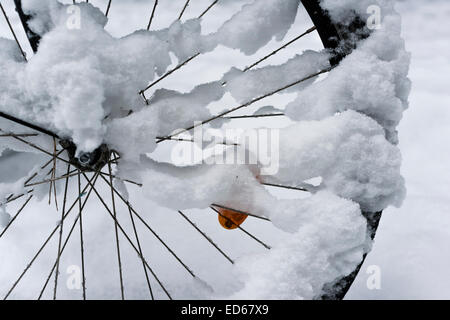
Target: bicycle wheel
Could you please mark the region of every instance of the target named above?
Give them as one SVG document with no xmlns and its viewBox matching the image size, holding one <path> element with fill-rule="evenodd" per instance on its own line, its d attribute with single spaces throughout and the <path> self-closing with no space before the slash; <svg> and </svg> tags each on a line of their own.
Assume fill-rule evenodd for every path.
<svg viewBox="0 0 450 320">
<path fill-rule="evenodd" d="M 355 7 L 323 7 L 317 0 L 257 1 L 241 5 L 214 33 L 201 34 L 202 21 L 215 10 L 222 9 L 220 1 L 202 2 L 197 19 L 181 20 L 196 6 L 189 0 L 174 4 L 152 3 L 147 28 L 122 38 L 113 38 L 104 29 L 115 2 L 106 1 L 104 12 L 87 3 L 62 4 L 52 1 L 22 5 L 22 1 L 14 0 L 15 7 L 35 55 L 29 62 L 8 20 L 19 49 L 15 51 L 9 42 L 4 44 L 11 66 L 9 72 L 19 72 L 21 81 L 30 79 L 30 84 L 23 93 L 6 81 L 1 105 L 3 165 L 18 167 L 4 175 L 5 187 L 2 218 L 4 226 L 0 239 L 9 236 L 8 246 L 31 247 L 33 240 L 21 237 L 36 224 L 35 236 L 45 239 L 35 253 L 19 259 L 6 245 L 2 249 L 12 257 L 5 274 L 9 274 L 27 259 L 26 266 L 6 289 L 5 298 L 35 295 L 39 298 L 75 297 L 130 298 L 297 298 L 342 299 L 356 277 L 376 232 L 383 208 L 390 204 L 398 204 L 404 192 L 394 131 L 398 121 L 392 114 L 372 109 L 359 109 L 343 103 L 341 109 L 323 111 L 319 116 L 310 112 L 304 120 L 294 108 L 298 99 L 311 99 L 305 92 L 336 83 L 345 71 L 337 72 L 344 59 L 367 53 L 358 46 L 367 39 L 377 43 L 383 39 L 378 31 L 372 36 L 362 11 Z M 183 80 L 193 83 L 185 93 L 165 88 L 171 80 L 202 58 L 225 47 L 239 50 L 256 61 L 243 69 L 233 68 L 219 80 L 199 82 L 193 73 Z M 268 174 L 259 160 L 247 164 L 255 152 L 239 134 L 226 136 L 217 129 L 242 128 L 280 125 L 279 117 L 301 122 L 274 132 L 280 163 L 277 172 Z M 324 48 L 321 52 L 307 51 L 277 65 L 266 65 L 269 60 L 316 32 Z M 274 39 L 283 40 L 295 21 L 297 9 L 310 18 L 312 25 L 262 58 L 253 58 Z M 227 165 L 219 160 L 200 165 L 197 158 L 190 164 L 173 164 L 179 150 L 195 153 L 202 149 L 201 163 L 205 161 L 205 149 L 215 161 L 232 149 L 233 164 Z M 150 31 L 164 5 L 169 9 L 178 6 L 181 11 L 172 25 L 165 29 Z M 48 196 L 49 205 L 52 200 L 58 212 L 37 222 L 36 217 L 24 218 L 28 210 L 42 211 L 43 198 Z M 300 94 L 283 109 L 260 104 L 282 93 Z M 60 282 L 63 264 L 74 273 L 64 289 Z M 402 103 L 397 109 L 405 109 L 408 87 L 393 93 Z M 196 130 L 206 125 L 216 136 L 197 139 Z M 59 220 L 47 236 L 43 230 L 53 218 Z M 237 106 L 223 108 L 231 96 Z M 10 108 L 18 101 L 28 106 L 21 109 Z M 49 69 L 44 86 L 38 79 Z M 295 134 L 304 137 L 302 144 L 296 144 Z M 106 212 L 107 221 L 92 213 Z M 406 79 L 403 68 L 394 77 Z M 66 221 L 71 212 L 76 212 L 72 223 Z M 250 115 L 237 112 L 257 108 Z M 249 18 L 263 17 L 251 25 Z M 72 240 L 74 232 L 79 234 L 79 241 Z M 152 210 L 156 204 L 167 209 Z M 93 195 L 97 203 L 87 204 Z M 89 291 L 90 283 L 99 289 Z M 33 97 L 21 99 L 21 93 Z"/>
</svg>

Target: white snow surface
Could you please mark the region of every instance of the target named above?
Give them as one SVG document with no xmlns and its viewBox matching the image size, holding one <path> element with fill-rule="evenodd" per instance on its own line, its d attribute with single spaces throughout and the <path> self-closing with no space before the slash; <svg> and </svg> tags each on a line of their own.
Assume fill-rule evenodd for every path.
<svg viewBox="0 0 450 320">
<path fill-rule="evenodd" d="M 202 34 L 202 20 L 193 18 L 172 22 L 169 27 L 153 31 L 141 30 L 121 37 L 110 34 L 107 20 L 98 8 L 84 3 L 78 5 L 81 10 L 81 29 L 68 29 L 66 23 L 68 5 L 58 4 L 55 0 L 39 1 L 26 0 L 25 10 L 31 12 L 46 11 L 41 19 L 35 18 L 31 27 L 38 32 L 46 31 L 37 53 L 24 62 L 12 40 L 1 39 L 0 110 L 39 124 L 73 140 L 81 151 L 91 151 L 104 142 L 120 152 L 122 159 L 117 171 L 117 176 L 131 178 L 143 184 L 136 197 L 144 203 L 145 216 L 174 236 L 169 239 L 182 252 L 190 247 L 176 221 L 164 225 L 172 211 L 207 209 L 213 202 L 269 218 L 274 230 L 263 233 L 275 242 L 269 252 L 240 248 L 234 267 L 220 265 L 213 271 L 200 263 L 200 282 L 183 280 L 161 261 L 157 261 L 161 273 L 172 276 L 166 280 L 175 297 L 210 298 L 310 299 L 320 294 L 323 285 L 351 272 L 371 247 L 361 210 L 375 212 L 391 206 L 400 206 L 405 195 L 404 180 L 400 173 L 401 158 L 396 129 L 408 104 L 410 82 L 407 76 L 410 59 L 400 35 L 400 18 L 392 7 L 393 1 L 380 1 L 384 12 L 381 30 L 376 31 L 326 77 L 311 80 L 291 88 L 287 92 L 295 97 L 287 104 L 279 106 L 293 122 L 280 129 L 280 171 L 270 179 L 276 183 L 297 186 L 310 179 L 320 177 L 322 182 L 311 195 L 290 199 L 273 193 L 261 185 L 258 166 L 236 165 L 197 165 L 181 167 L 151 159 L 156 147 L 156 137 L 165 136 L 215 115 L 214 105 L 223 110 L 231 108 L 223 100 L 242 104 L 328 67 L 328 52 L 308 50 L 276 65 L 263 65 L 246 72 L 240 67 L 229 68 L 212 81 L 196 84 L 183 91 L 159 87 L 149 90 L 149 107 L 137 93 L 171 68 L 198 53 L 207 56 L 225 48 L 251 56 L 273 41 L 285 41 L 296 19 L 299 0 L 272 0 L 248 1 L 212 34 Z M 360 1 L 322 2 L 336 20 L 351 9 L 366 12 Z M 30 152 L 31 148 L 8 142 L 0 146 L 2 152 L 7 149 Z M 127 199 L 131 193 L 119 179 L 114 183 Z M 202 249 L 197 253 L 183 257 L 195 264 Z M 8 184 L 1 193 L 5 200 L 14 184 Z M 3 225 L 7 217 L 2 205 L 0 215 Z M 142 297 L 142 289 L 134 289 L 133 296 Z M 44 144 L 51 142 L 37 137 L 33 141 Z M 23 179 L 39 169 L 33 166 Z M 98 294 L 108 296 L 107 285 Z M 235 239 L 226 241 L 226 246 L 240 242 Z M 18 128 L 6 125 L 2 130 L 8 131 Z M 132 288 L 138 287 L 139 282 L 132 278 Z M 96 250 L 97 257 L 104 255 Z"/>
</svg>

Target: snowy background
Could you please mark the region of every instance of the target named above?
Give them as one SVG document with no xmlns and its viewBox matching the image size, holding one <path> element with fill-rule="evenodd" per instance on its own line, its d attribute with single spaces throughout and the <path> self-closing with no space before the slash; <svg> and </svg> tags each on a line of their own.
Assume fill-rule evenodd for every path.
<svg viewBox="0 0 450 320">
<path fill-rule="evenodd" d="M 448 245 L 450 241 L 450 197 L 448 193 L 450 181 L 450 173 L 448 169 L 450 161 L 448 126 L 450 119 L 450 110 L 447 110 L 450 100 L 450 94 L 448 89 L 450 68 L 449 50 L 450 27 L 448 20 L 450 13 L 450 3 L 446 0 L 411 0 L 398 2 L 397 7 L 403 18 L 403 34 L 406 41 L 407 48 L 412 54 L 410 77 L 413 83 L 413 87 L 410 97 L 410 105 L 399 128 L 400 138 L 400 146 L 403 156 L 403 167 L 402 172 L 406 180 L 408 195 L 401 209 L 388 208 L 383 216 L 373 249 L 348 295 L 349 299 L 450 299 L 450 261 Z M 124 5 L 127 1 L 113 1 L 110 17 L 114 24 L 108 25 L 109 31 L 116 35 L 124 35 L 147 24 L 149 1 L 137 1 L 137 7 L 132 8 Z M 212 80 L 237 60 L 242 66 L 253 60 L 229 53 L 219 57 L 209 57 L 211 68 L 203 77 Z M 367 278 L 366 268 L 374 264 L 381 268 L 381 290 L 369 290 L 366 285 Z M 191 74 L 197 72 L 195 65 L 186 68 L 186 78 L 178 78 L 169 83 L 171 87 L 183 90 L 189 89 L 194 84 L 185 85 Z M 173 12 L 180 12 L 178 6 L 172 10 L 163 10 L 154 23 L 153 28 L 165 27 L 173 18 Z M 21 30 L 17 17 L 13 14 L 12 1 L 2 1 L 6 7 L 16 30 Z M 227 18 L 226 13 L 222 16 L 213 15 L 206 17 L 212 30 Z M 232 8 L 236 6 L 236 1 L 225 1 L 221 12 L 232 12 Z M 4 23 L 0 27 L 0 36 L 11 38 L 9 32 Z M 317 48 L 317 40 L 306 40 L 306 48 Z M 104 8 L 106 1 L 92 1 L 94 5 Z M 192 12 L 204 7 L 192 5 Z M 18 34 L 22 43 L 26 43 L 22 34 Z M 16 261 L 21 266 L 26 260 L 20 260 Z M 44 203 L 40 207 L 44 213 L 46 208 Z M 107 252 L 95 251 L 100 256 Z M 296 33 L 287 36 L 291 39 Z M 28 286 L 35 287 L 29 281 Z"/>
<path fill-rule="evenodd" d="M 403 163 L 402 172 L 406 180 L 408 195 L 401 209 L 390 208 L 386 210 L 380 225 L 375 244 L 357 280 L 347 297 L 351 299 L 450 299 L 450 198 L 449 194 L 450 186 L 450 151 L 448 147 L 450 143 L 449 125 L 450 115 L 450 57 L 450 27 L 448 17 L 450 13 L 450 2 L 445 0 L 439 1 L 425 1 L 412 0 L 398 2 L 397 9 L 403 17 L 403 32 L 407 48 L 412 54 L 410 76 L 413 86 L 410 98 L 410 108 L 406 112 L 399 128 Z M 382 275 L 382 290 L 367 291 L 365 269 L 370 265 L 377 265 L 381 267 Z"/>
</svg>

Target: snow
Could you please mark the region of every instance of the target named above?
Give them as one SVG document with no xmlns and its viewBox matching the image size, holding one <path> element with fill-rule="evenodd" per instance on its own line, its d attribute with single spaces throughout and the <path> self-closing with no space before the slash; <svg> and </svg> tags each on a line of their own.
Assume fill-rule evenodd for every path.
<svg viewBox="0 0 450 320">
<path fill-rule="evenodd" d="M 11 217 L 9 213 L 6 210 L 4 206 L 0 206 L 0 226 L 4 228 L 7 226 L 11 219 Z"/>
<path fill-rule="evenodd" d="M 245 257 L 238 262 L 237 269 L 241 272 L 240 276 L 245 284 L 243 288 L 230 297 L 234 299 L 246 299 L 250 296 L 254 299 L 313 299 L 322 288 L 323 284 L 331 282 L 341 275 L 350 273 L 366 251 L 366 220 L 361 216 L 359 206 L 327 192 L 321 192 L 302 203 L 301 207 L 297 208 L 297 212 L 309 212 L 308 207 L 314 208 L 315 215 L 302 215 L 288 221 L 302 221 L 295 233 L 281 246 L 273 248 L 269 253 Z M 285 219 L 284 214 L 279 214 Z"/>
<path fill-rule="evenodd" d="M 236 70 L 224 88 L 219 81 L 182 90 L 159 89 L 152 91 L 150 108 L 145 107 L 136 93 L 168 68 L 196 53 L 222 49 L 224 45 L 251 54 L 271 41 L 273 35 L 281 41 L 296 17 L 289 14 L 268 37 L 258 42 L 223 38 L 219 47 L 208 42 L 203 46 L 195 47 L 203 38 L 197 19 L 173 23 L 169 28 L 148 34 L 140 31 L 123 38 L 111 37 L 98 25 L 89 26 L 92 39 L 78 34 L 67 40 L 58 38 L 58 27 L 53 29 L 43 43 L 48 49 L 30 59 L 29 67 L 24 67 L 13 42 L 2 40 L 1 46 L 7 48 L 8 77 L 2 85 L 17 83 L 16 74 L 26 73 L 31 79 L 28 98 L 23 98 L 23 92 L 11 90 L 7 101 L 23 105 L 42 98 L 33 109 L 43 113 L 31 119 L 49 126 L 86 144 L 82 149 L 92 149 L 105 139 L 118 150 L 130 150 L 124 156 L 130 167 L 140 162 L 146 169 L 136 173 L 123 164 L 118 173 L 144 182 L 143 195 L 134 195 L 138 207 L 189 262 L 196 266 L 201 278 L 208 283 L 196 282 L 196 289 L 185 290 L 193 284 L 160 259 L 154 262 L 175 296 L 255 298 L 313 298 L 324 283 L 350 271 L 369 248 L 359 206 L 366 210 L 377 210 L 390 205 L 400 205 L 405 190 L 399 170 L 401 157 L 398 148 L 385 139 L 383 129 L 388 133 L 390 142 L 397 143 L 396 128 L 407 106 L 409 83 L 406 78 L 409 57 L 398 38 L 398 17 L 384 16 L 385 24 L 337 69 L 325 78 L 308 87 L 309 83 L 289 91 L 298 96 L 285 110 L 296 122 L 281 130 L 288 158 L 281 158 L 280 172 L 275 178 L 284 183 L 297 183 L 320 175 L 323 189 L 307 198 L 281 199 L 259 186 L 254 170 L 235 166 L 200 166 L 180 168 L 158 163 L 140 155 L 155 151 L 154 136 L 168 134 L 199 119 L 206 119 L 213 113 L 208 104 L 219 104 L 229 91 L 236 102 L 244 102 L 283 81 L 272 76 L 278 68 L 292 69 L 282 62 L 280 67 L 269 66 L 242 74 Z M 197 209 L 209 206 L 214 201 L 271 217 L 279 235 L 271 237 L 273 248 L 269 253 L 240 248 L 236 254 L 237 267 L 233 269 L 220 265 L 213 274 L 194 259 L 206 260 L 206 247 L 191 255 L 188 233 L 166 208 L 189 210 L 189 216 L 207 231 L 215 228 Z M 421 233 L 426 244 L 444 243 L 447 235 L 444 223 L 436 236 L 429 236 L 441 219 L 430 218 L 423 227 L 418 227 L 424 218 L 420 213 L 405 214 L 423 207 L 434 213 L 446 207 L 446 194 L 432 183 L 426 183 L 427 188 L 441 195 L 432 207 L 428 199 L 407 197 L 401 218 L 391 215 L 396 209 L 387 209 L 373 252 L 369 256 L 369 263 L 383 265 L 383 290 L 371 293 L 366 289 L 364 268 L 349 297 L 407 297 L 406 282 L 398 270 L 403 263 L 393 258 L 414 243 L 414 232 Z M 399 126 L 400 142 L 406 164 L 403 173 L 413 195 L 423 191 L 422 183 L 431 171 L 436 181 L 445 181 L 441 174 L 444 165 L 417 174 L 417 159 L 431 160 L 418 152 L 415 142 L 418 138 L 408 124 Z M 318 52 L 307 52 L 300 56 L 289 56 L 290 63 L 297 62 L 316 70 L 321 68 L 324 55 Z M 106 229 L 97 216 L 89 236 L 96 256 L 109 259 L 99 248 L 111 246 L 107 240 L 94 239 L 92 231 Z M 108 275 L 115 275 L 107 269 L 97 280 L 89 279 L 96 289 L 90 293 L 110 298 L 112 285 L 104 286 Z M 232 253 L 242 240 L 227 238 L 219 231 L 210 231 Z M 136 277 L 129 276 L 129 294 L 138 297 L 145 296 Z M 420 253 L 429 249 L 424 245 L 410 255 L 422 266 Z M 70 74 L 80 92 L 69 91 L 70 81 L 61 74 Z M 262 74 L 274 81 L 267 87 L 258 82 Z M 101 45 L 110 49 L 100 54 L 94 40 L 103 39 Z M 55 58 L 50 49 L 56 45 L 65 56 Z M 429 90 L 445 96 L 445 87 L 433 86 Z M 415 122 L 423 128 L 423 115 L 428 113 L 423 109 Z M 161 52 L 147 60 L 146 53 L 162 47 Z M 73 47 L 70 41 L 83 41 L 90 46 Z M 59 106 L 50 111 L 47 104 L 51 97 Z M 438 131 L 427 127 L 423 141 Z M 297 1 L 284 1 L 281 9 L 287 10 Z M 151 251 L 163 256 L 151 241 L 147 238 Z M 416 288 L 433 289 L 420 281 L 416 281 Z M 36 223 L 36 228 L 57 215 L 49 216 Z M 432 95 L 417 96 L 423 105 Z M 439 249 L 427 255 L 429 260 L 436 259 Z M 55 111 L 61 111 L 60 118 L 55 119 L 48 117 Z M 413 277 L 419 268 L 411 267 L 407 277 Z M 439 147 L 430 146 L 429 150 L 440 156 Z M 265 110 L 282 110 L 284 106 L 270 106 Z M 184 83 L 200 76 L 190 73 Z M 265 236 L 263 225 L 253 229 Z M 234 15 L 235 22 L 241 28 L 240 15 Z M 167 45 L 161 42 L 169 33 L 171 39 Z M 321 94 L 326 86 L 333 89 L 329 94 Z M 445 270 L 445 261 L 440 260 L 439 271 Z M 417 226 L 405 229 L 405 220 Z M 40 213 L 48 211 L 46 206 L 38 206 Z M 77 257 L 75 247 L 67 257 Z M 124 67 L 119 70 L 110 69 L 112 64 Z M 380 39 L 392 45 L 376 45 Z M 110 51 L 120 46 L 120 55 Z M 116 180 L 122 193 L 125 185 Z M 79 79 L 91 79 L 81 86 Z M 134 111 L 130 117 L 124 117 L 128 110 Z M 442 105 L 442 124 L 446 114 Z M 346 1 L 351 6 L 362 2 Z M 266 21 L 260 20 L 263 32 Z M 86 121 L 86 112 L 93 115 Z M 419 84 L 427 88 L 426 80 Z M 78 63 L 69 64 L 74 57 Z M 446 295 L 443 285 L 440 294 Z M 220 273 L 221 280 L 213 280 Z M 397 241 L 400 234 L 405 240 Z M 42 79 L 43 72 L 50 75 Z M 228 57 L 222 57 L 223 65 Z"/>
<path fill-rule="evenodd" d="M 294 185 L 300 180 L 305 181 L 315 177 L 322 177 L 322 188 L 329 190 L 346 199 L 352 199 L 361 205 L 362 209 L 367 212 L 378 212 L 390 204 L 400 206 L 405 193 L 404 182 L 400 174 L 401 158 L 400 151 L 386 140 L 383 129 L 372 119 L 353 111 L 349 110 L 335 116 L 318 121 L 301 122 L 283 129 L 280 134 L 280 172 L 274 177 L 285 184 Z M 301 136 L 300 142 L 296 141 Z"/>
<path fill-rule="evenodd" d="M 295 120 L 317 120 L 344 110 L 356 110 L 373 118 L 385 128 L 389 140 L 394 143 L 398 142 L 396 130 L 404 111 L 408 106 L 408 97 L 410 89 L 410 81 L 406 78 L 409 70 L 410 56 L 405 50 L 404 43 L 400 38 L 400 17 L 394 14 L 384 17 L 381 29 L 376 31 L 370 38 L 366 40 L 350 55 L 341 63 L 339 68 L 331 71 L 329 77 L 325 80 L 314 84 L 311 89 L 300 93 L 296 100 L 287 106 L 286 113 Z"/>
<path fill-rule="evenodd" d="M 329 56 L 324 52 L 307 51 L 300 55 L 297 55 L 282 65 L 272 66 L 268 66 L 244 72 L 235 68 L 231 69 L 228 73 L 224 75 L 223 81 L 227 83 L 226 90 L 230 92 L 234 99 L 241 103 L 248 102 L 255 98 L 276 90 L 280 88 L 288 85 L 297 80 L 303 79 L 324 69 L 329 67 Z M 292 91 L 298 91 L 310 85 L 315 79 L 313 78 L 298 85 L 290 89 Z"/>
<path fill-rule="evenodd" d="M 242 9 L 220 27 L 218 31 L 210 36 L 212 42 L 216 42 L 235 49 L 239 49 L 248 55 L 256 53 L 257 50 L 266 44 L 274 37 L 278 40 L 282 40 L 295 20 L 300 0 L 259 0 L 243 6 Z"/>
</svg>

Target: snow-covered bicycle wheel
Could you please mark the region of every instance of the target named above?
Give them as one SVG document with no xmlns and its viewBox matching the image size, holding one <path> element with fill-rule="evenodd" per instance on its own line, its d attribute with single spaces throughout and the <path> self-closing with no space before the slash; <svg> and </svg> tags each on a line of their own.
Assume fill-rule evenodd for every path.
<svg viewBox="0 0 450 320">
<path fill-rule="evenodd" d="M 396 130 L 407 103 L 409 84 L 407 77 L 409 58 L 399 34 L 399 19 L 390 0 L 374 6 L 371 1 L 291 0 L 255 0 L 221 6 L 221 1 L 151 2 L 147 28 L 123 37 L 114 37 L 107 32 L 115 2 L 106 1 L 104 12 L 88 3 L 64 4 L 54 1 L 13 1 L 35 56 L 28 59 L 4 8 L 0 6 L 16 42 L 0 38 L 2 77 L 0 81 L 0 165 L 2 169 L 0 195 L 0 251 L 10 263 L 1 266 L 3 298 L 99 297 L 168 299 L 181 298 L 343 299 L 355 278 L 375 236 L 383 208 L 401 203 L 404 192 Z M 282 57 L 291 48 L 316 33 L 324 48 Z M 167 28 L 151 31 L 165 7 L 169 13 L 178 7 L 177 19 Z M 233 54 L 249 66 L 232 68 L 228 71 L 214 63 L 218 58 L 224 66 L 237 65 L 232 58 Z M 56 205 L 56 216 L 43 207 L 44 197 Z M 312 25 L 299 31 L 296 22 L 303 19 Z M 199 10 L 196 18 L 184 20 L 189 11 Z M 224 17 L 214 16 L 214 10 L 226 10 Z M 204 33 L 205 21 L 211 23 L 211 33 Z M 149 5 L 127 3 L 122 9 Z M 67 281 L 62 281 L 64 266 L 69 275 Z M 44 241 L 36 248 L 34 242 L 42 237 Z M 87 203 L 93 196 L 99 201 Z M 48 224 L 58 220 L 49 230 Z"/>
</svg>

